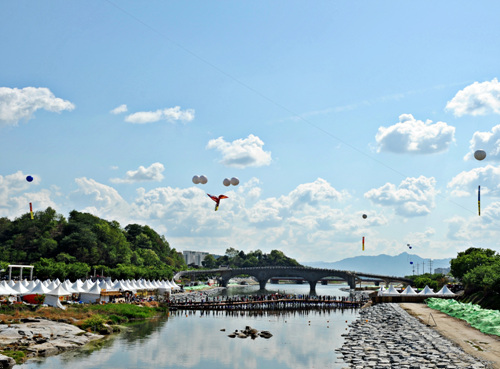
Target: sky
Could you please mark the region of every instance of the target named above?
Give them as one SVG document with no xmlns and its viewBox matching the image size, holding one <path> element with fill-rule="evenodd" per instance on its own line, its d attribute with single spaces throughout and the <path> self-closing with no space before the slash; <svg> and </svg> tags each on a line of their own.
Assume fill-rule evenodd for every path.
<svg viewBox="0 0 500 369">
<path fill-rule="evenodd" d="M 224 254 L 229 247 L 246 252 L 279 250 L 300 262 L 337 260 L 362 255 L 398 255 L 412 245 L 412 252 L 424 258 L 450 258 L 472 246 L 500 250 L 500 49 L 499 2 L 425 1 L 416 3 L 393 1 L 197 1 L 20 1 L 0 3 L 0 216 L 14 219 L 29 212 L 30 201 L 35 212 L 51 207 L 66 218 L 73 209 L 126 225 L 133 223 L 148 225 L 164 236 L 174 249 Z M 217 211 L 208 195 L 226 195 Z M 239 185 L 223 186 L 224 178 L 239 178 Z M 472 155 L 480 148 L 488 155 L 480 162 Z M 205 175 L 207 184 L 194 184 L 191 178 Z M 478 214 L 477 186 L 481 186 L 481 215 Z"/>
</svg>

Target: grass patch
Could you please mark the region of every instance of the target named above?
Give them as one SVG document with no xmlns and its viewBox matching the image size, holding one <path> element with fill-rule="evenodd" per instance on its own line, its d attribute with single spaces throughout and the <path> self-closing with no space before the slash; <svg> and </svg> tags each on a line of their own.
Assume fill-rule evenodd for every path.
<svg viewBox="0 0 500 369">
<path fill-rule="evenodd" d="M 2 350 L 4 351 L 0 351 L 3 355 L 8 356 L 12 358 L 16 361 L 16 364 L 21 364 L 25 362 L 27 358 L 25 352 L 21 351 L 7 350 Z"/>
</svg>

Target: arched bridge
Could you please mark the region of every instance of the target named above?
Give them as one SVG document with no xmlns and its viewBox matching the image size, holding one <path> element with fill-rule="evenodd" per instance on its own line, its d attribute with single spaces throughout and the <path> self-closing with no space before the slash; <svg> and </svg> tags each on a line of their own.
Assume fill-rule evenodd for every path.
<svg viewBox="0 0 500 369">
<path fill-rule="evenodd" d="M 309 283 L 311 291 L 315 291 L 316 283 L 325 277 L 337 277 L 346 280 L 351 289 L 355 288 L 357 280 L 361 277 L 379 279 L 387 284 L 396 281 L 410 284 L 412 281 L 405 278 L 393 276 L 387 276 L 350 271 L 305 267 L 297 267 L 275 266 L 272 267 L 228 268 L 211 269 L 207 270 L 198 270 L 180 271 L 173 277 L 176 279 L 186 276 L 190 276 L 194 278 L 199 275 L 220 275 L 222 286 L 227 287 L 229 280 L 240 275 L 247 275 L 255 277 L 259 283 L 261 289 L 264 289 L 269 279 L 275 277 L 302 277 Z"/>
</svg>

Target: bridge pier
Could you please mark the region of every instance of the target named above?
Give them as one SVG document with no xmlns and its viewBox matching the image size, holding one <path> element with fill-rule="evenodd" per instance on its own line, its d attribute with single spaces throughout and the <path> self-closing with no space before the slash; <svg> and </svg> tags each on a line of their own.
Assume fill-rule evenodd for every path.
<svg viewBox="0 0 500 369">
<path fill-rule="evenodd" d="M 347 282 L 350 288 L 351 289 L 355 289 L 356 287 L 356 280 L 355 276 L 353 276 L 349 275 L 348 277 L 347 275 Z"/>
<path fill-rule="evenodd" d="M 308 281 L 310 286 L 310 294 L 315 295 L 316 293 L 316 287 L 317 281 Z"/>
<path fill-rule="evenodd" d="M 259 282 L 260 290 L 264 290 L 266 286 L 267 282 L 267 279 L 259 279 L 258 282 Z"/>
</svg>

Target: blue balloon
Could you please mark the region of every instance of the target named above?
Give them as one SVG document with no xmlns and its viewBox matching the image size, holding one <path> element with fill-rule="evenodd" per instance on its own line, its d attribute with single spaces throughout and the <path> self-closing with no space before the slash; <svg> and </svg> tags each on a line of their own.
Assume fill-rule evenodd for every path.
<svg viewBox="0 0 500 369">
<path fill-rule="evenodd" d="M 28 182 L 32 182 L 33 181 L 33 177 L 31 176 L 27 176 L 26 179 Z"/>
<path fill-rule="evenodd" d="M 410 264 L 413 264 L 413 262 L 410 262 Z"/>
</svg>

